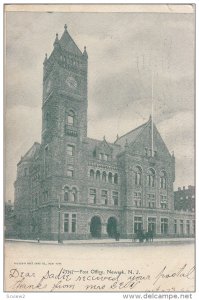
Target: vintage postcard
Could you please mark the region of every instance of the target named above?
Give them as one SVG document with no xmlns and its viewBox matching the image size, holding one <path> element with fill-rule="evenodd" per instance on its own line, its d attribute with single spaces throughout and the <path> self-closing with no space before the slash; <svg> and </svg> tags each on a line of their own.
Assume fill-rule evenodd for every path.
<svg viewBox="0 0 199 300">
<path fill-rule="evenodd" d="M 195 292 L 195 160 L 194 143 L 195 129 L 195 4 L 168 5 L 164 4 L 132 5 L 16 5 L 8 4 L 4 6 L 5 60 L 5 99 L 4 106 L 5 120 L 4 124 L 5 140 L 4 291 L 9 292 L 185 292 Z"/>
</svg>

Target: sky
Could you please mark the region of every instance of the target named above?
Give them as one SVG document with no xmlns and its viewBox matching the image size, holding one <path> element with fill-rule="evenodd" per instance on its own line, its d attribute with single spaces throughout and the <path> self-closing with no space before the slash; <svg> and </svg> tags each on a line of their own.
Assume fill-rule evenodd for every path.
<svg viewBox="0 0 199 300">
<path fill-rule="evenodd" d="M 6 200 L 14 200 L 14 189 L 13 184 L 16 178 L 16 166 L 22 155 L 26 153 L 35 141 L 41 142 L 41 114 L 43 62 L 46 53 L 50 55 L 57 32 L 60 38 L 64 30 L 64 24 L 67 24 L 68 31 L 82 52 L 86 45 L 88 54 L 88 136 L 93 138 L 100 139 L 105 135 L 107 141 L 114 142 L 118 133 L 120 136 L 147 121 L 151 112 L 151 79 L 153 73 L 154 83 L 154 121 L 170 152 L 174 151 L 176 160 L 176 179 L 173 187 L 194 185 L 194 144 L 195 88 L 194 84 L 195 76 L 194 72 L 195 58 L 195 26 L 193 13 L 52 13 L 10 12 L 6 14 L 5 51 L 5 113 L 5 162 Z"/>
</svg>

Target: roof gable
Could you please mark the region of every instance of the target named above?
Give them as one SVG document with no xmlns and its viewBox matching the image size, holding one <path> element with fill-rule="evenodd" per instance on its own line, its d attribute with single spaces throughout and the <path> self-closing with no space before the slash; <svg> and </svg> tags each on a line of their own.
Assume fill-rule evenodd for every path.
<svg viewBox="0 0 199 300">
<path fill-rule="evenodd" d="M 39 154 L 40 148 L 40 144 L 36 142 L 35 142 L 32 147 L 28 150 L 24 156 L 22 156 L 21 161 L 29 161 L 33 159 Z"/>
<path fill-rule="evenodd" d="M 146 151 L 149 151 L 148 155 L 152 150 L 152 123 L 153 125 L 153 150 L 157 152 L 158 156 L 162 159 L 171 157 L 169 151 L 158 130 L 156 126 L 152 121 L 151 116 L 148 121 L 140 126 L 129 132 L 116 140 L 115 144 L 117 144 L 121 145 L 123 149 L 127 146 L 128 148 L 128 152 L 132 154 L 141 155 L 145 155 Z"/>
<path fill-rule="evenodd" d="M 142 131 L 148 123 L 149 121 L 145 123 L 134 129 L 120 137 L 115 141 L 115 144 L 119 145 L 123 147 L 127 144 L 132 144 L 138 137 Z"/>
</svg>

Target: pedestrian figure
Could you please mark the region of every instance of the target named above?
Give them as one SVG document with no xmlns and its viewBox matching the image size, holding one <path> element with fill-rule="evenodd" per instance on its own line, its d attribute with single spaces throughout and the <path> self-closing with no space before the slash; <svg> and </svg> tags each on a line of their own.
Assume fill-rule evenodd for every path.
<svg viewBox="0 0 199 300">
<path fill-rule="evenodd" d="M 116 241 L 119 241 L 120 237 L 120 233 L 118 232 L 116 232 L 115 237 Z"/>
<path fill-rule="evenodd" d="M 38 236 L 37 240 L 39 244 L 40 242 L 40 238 Z"/>
</svg>

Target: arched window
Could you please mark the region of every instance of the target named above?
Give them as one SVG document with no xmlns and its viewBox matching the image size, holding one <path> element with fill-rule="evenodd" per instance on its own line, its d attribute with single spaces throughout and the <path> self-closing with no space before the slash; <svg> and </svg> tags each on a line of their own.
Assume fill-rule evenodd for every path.
<svg viewBox="0 0 199 300">
<path fill-rule="evenodd" d="M 77 190 L 74 186 L 72 189 L 71 196 L 71 201 L 73 202 L 77 202 Z"/>
<path fill-rule="evenodd" d="M 112 183 L 112 174 L 113 173 L 109 172 L 108 177 L 108 182 L 111 183 Z"/>
<path fill-rule="evenodd" d="M 64 189 L 64 201 L 67 202 L 69 201 L 69 189 L 70 188 L 66 187 Z"/>
<path fill-rule="evenodd" d="M 138 165 L 135 169 L 135 185 L 141 185 L 141 179 L 142 171 L 140 167 Z"/>
<path fill-rule="evenodd" d="M 73 111 L 69 111 L 68 115 L 67 116 L 67 125 L 74 126 L 75 124 L 75 115 Z"/>
<path fill-rule="evenodd" d="M 167 182 L 165 181 L 167 181 L 166 178 L 166 172 L 165 171 L 161 171 L 160 174 L 160 188 L 162 189 L 166 189 Z"/>
<path fill-rule="evenodd" d="M 115 174 L 114 177 L 114 184 L 118 184 L 118 174 Z"/>
<path fill-rule="evenodd" d="M 99 182 L 100 178 L 100 171 L 98 169 L 96 172 L 96 180 L 98 180 Z"/>
<path fill-rule="evenodd" d="M 90 172 L 90 178 L 93 179 L 94 179 L 94 170 L 91 169 Z"/>
<path fill-rule="evenodd" d="M 102 174 L 102 181 L 105 182 L 106 182 L 106 174 L 105 170 Z"/>
<path fill-rule="evenodd" d="M 150 168 L 152 169 L 149 169 L 147 177 L 147 185 L 150 187 L 155 187 L 155 173 L 154 169 Z"/>
</svg>

